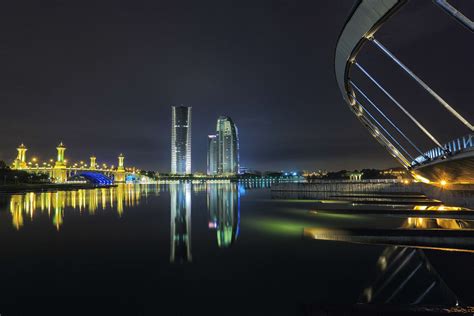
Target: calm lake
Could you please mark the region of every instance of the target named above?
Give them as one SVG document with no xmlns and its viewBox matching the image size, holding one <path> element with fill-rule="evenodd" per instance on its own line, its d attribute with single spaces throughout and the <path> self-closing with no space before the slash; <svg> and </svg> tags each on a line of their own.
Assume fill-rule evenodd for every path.
<svg viewBox="0 0 474 316">
<path fill-rule="evenodd" d="M 474 280 L 473 254 L 468 253 L 413 249 L 317 240 L 302 237 L 304 227 L 334 228 L 343 227 L 401 227 L 408 224 L 406 218 L 378 217 L 371 215 L 318 213 L 310 211 L 339 207 L 344 209 L 362 207 L 346 200 L 335 201 L 297 198 L 272 193 L 265 183 L 245 183 L 207 184 L 175 183 L 156 185 L 124 184 L 117 187 L 88 190 L 0 195 L 0 244 L 2 251 L 0 263 L 0 315 L 32 314 L 131 315 L 187 315 L 192 314 L 223 315 L 299 315 L 317 307 L 335 304 L 352 305 L 359 302 L 413 304 L 472 305 L 474 301 L 471 285 Z M 401 205 L 396 203 L 366 204 L 367 208 L 404 209 L 424 204 L 417 199 Z M 458 225 L 454 222 L 452 229 L 469 229 L 470 223 Z M 429 220 L 421 220 L 413 225 L 430 225 Z"/>
</svg>

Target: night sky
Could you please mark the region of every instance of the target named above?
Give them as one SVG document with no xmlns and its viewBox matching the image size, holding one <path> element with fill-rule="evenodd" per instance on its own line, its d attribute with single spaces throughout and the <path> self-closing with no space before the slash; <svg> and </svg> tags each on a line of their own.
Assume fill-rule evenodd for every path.
<svg viewBox="0 0 474 316">
<path fill-rule="evenodd" d="M 29 148 L 28 155 L 46 159 L 55 157 L 55 146 L 62 140 L 67 147 L 66 156 L 71 161 L 86 160 L 94 152 L 99 163 L 116 163 L 116 156 L 123 151 L 127 165 L 166 172 L 170 169 L 171 104 L 193 106 L 192 153 L 193 171 L 205 171 L 207 135 L 214 132 L 218 115 L 230 115 L 239 128 L 241 165 L 260 170 L 330 169 L 398 166 L 395 162 L 359 123 L 343 101 L 335 81 L 333 59 L 337 37 L 353 4 L 352 0 L 332 1 L 226 1 L 78 1 L 63 1 L 9 1 L 0 8 L 1 43 L 0 48 L 0 160 L 13 161 L 17 145 L 22 142 Z M 458 25 L 429 0 L 411 2 L 381 29 L 376 37 L 468 119 L 473 122 L 472 102 L 473 92 L 472 33 Z M 432 99 L 374 47 L 368 45 L 358 60 L 443 142 L 467 134 L 468 130 L 454 120 Z M 352 78 L 392 114 L 424 150 L 433 146 L 362 76 L 355 71 Z M 468 1 L 451 1 L 473 18 Z"/>
</svg>

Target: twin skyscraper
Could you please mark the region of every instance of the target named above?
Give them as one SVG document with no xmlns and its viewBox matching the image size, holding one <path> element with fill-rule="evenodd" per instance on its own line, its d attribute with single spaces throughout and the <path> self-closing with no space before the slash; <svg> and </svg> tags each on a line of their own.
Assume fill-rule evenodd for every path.
<svg viewBox="0 0 474 316">
<path fill-rule="evenodd" d="M 208 136 L 207 175 L 213 175 L 231 176 L 239 173 L 239 146 L 238 131 L 236 126 L 230 117 L 224 116 L 220 116 L 217 121 L 216 133 Z M 180 175 L 187 175 L 191 174 L 191 126 L 192 108 L 183 106 L 172 106 L 172 122 L 171 145 L 171 174 Z"/>
</svg>

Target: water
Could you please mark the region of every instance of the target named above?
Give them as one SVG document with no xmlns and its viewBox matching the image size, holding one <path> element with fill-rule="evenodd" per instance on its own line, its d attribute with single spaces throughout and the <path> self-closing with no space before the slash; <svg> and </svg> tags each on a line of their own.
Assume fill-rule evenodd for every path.
<svg viewBox="0 0 474 316">
<path fill-rule="evenodd" d="M 113 188 L 59 192 L 31 193 L 0 196 L 0 246 L 2 250 L 0 308 L 1 315 L 46 313 L 50 314 L 125 315 L 182 315 L 203 313 L 213 315 L 299 315 L 320 306 L 339 304 L 350 306 L 358 302 L 380 303 L 390 297 L 396 289 L 373 297 L 373 292 L 387 291 L 383 285 L 384 267 L 400 266 L 398 259 L 408 257 L 415 267 L 421 262 L 423 267 L 417 273 L 417 283 L 428 286 L 434 282 L 436 293 L 430 295 L 440 303 L 452 306 L 462 295 L 462 303 L 474 302 L 468 283 L 473 281 L 471 270 L 472 254 L 434 251 L 399 252 L 406 248 L 316 240 L 302 237 L 304 228 L 379 227 L 426 226 L 430 219 L 409 221 L 403 218 L 355 214 L 320 213 L 321 210 L 361 208 L 350 201 L 319 201 L 315 198 L 299 199 L 272 194 L 268 188 L 249 188 L 235 183 L 219 184 L 176 183 L 163 185 L 123 185 Z M 434 259 L 441 266 L 457 262 L 457 272 L 441 276 L 440 270 L 433 274 Z M 373 198 L 369 208 L 386 209 L 407 209 L 411 205 L 373 204 Z M 420 296 L 417 286 L 412 286 L 414 294 L 408 298 L 394 297 L 392 302 L 403 304 Z M 471 227 L 469 222 L 460 228 Z"/>
</svg>

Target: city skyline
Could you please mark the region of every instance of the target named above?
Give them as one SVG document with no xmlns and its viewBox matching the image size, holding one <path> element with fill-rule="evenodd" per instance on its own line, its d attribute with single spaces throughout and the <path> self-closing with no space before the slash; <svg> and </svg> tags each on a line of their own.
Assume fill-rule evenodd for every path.
<svg viewBox="0 0 474 316">
<path fill-rule="evenodd" d="M 262 170 L 326 169 L 330 170 L 392 167 L 397 165 L 348 112 L 333 78 L 333 52 L 339 32 L 352 5 L 350 1 L 333 1 L 325 3 L 322 11 L 315 2 L 234 4 L 212 1 L 213 11 L 203 11 L 203 6 L 191 3 L 183 6 L 171 2 L 160 5 L 151 3 L 138 4 L 131 8 L 118 4 L 110 7 L 102 2 L 87 6 L 79 2 L 71 1 L 61 5 L 52 3 L 48 6 L 35 4 L 27 8 L 12 2 L 7 4 L 1 20 L 8 32 L 0 76 L 3 114 L 0 120 L 0 132 L 10 136 L 0 142 L 0 160 L 10 161 L 15 158 L 12 149 L 23 142 L 36 150 L 35 155 L 45 160 L 61 140 L 69 145 L 68 155 L 75 159 L 93 154 L 114 161 L 116 153 L 125 152 L 129 163 L 148 170 L 169 171 L 170 161 L 169 104 L 186 104 L 194 108 L 193 170 L 206 171 L 207 135 L 211 134 L 214 117 L 224 112 L 239 123 L 242 139 L 248 140 L 241 148 L 242 166 Z M 469 120 L 470 80 L 457 73 L 457 61 L 470 60 L 469 50 L 451 50 L 470 39 L 468 33 L 459 31 L 461 27 L 445 19 L 442 10 L 411 1 L 399 14 L 402 18 L 389 21 L 377 36 L 409 66 L 416 65 L 415 71 L 423 78 L 431 78 L 429 83 Z M 382 76 L 382 69 L 393 69 L 393 64 L 375 51 L 368 60 L 364 54 L 360 56 L 368 70 L 375 70 L 384 85 L 391 86 L 404 104 L 411 102 L 418 104 L 416 112 L 428 111 L 435 121 L 450 120 L 442 110 L 432 109 L 433 101 L 411 86 L 405 86 L 403 76 Z M 447 141 L 463 134 L 455 124 L 436 124 L 428 127 Z M 426 30 L 416 18 L 420 11 L 434 29 Z M 444 56 L 452 56 L 449 63 L 437 63 Z M 246 28 L 235 27 L 243 19 L 247 21 Z M 423 47 L 410 47 L 412 42 L 424 42 Z M 422 151 L 432 146 L 424 141 Z M 440 35 L 433 39 L 432 30 Z"/>
</svg>

